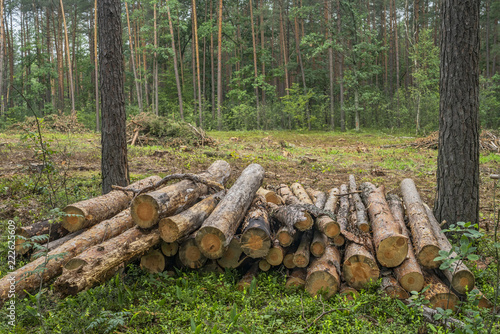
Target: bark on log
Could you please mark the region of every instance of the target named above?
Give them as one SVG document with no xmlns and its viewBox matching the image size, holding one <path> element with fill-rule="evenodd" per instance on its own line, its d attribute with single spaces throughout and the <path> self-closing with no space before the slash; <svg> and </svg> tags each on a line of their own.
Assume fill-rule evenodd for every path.
<svg viewBox="0 0 500 334">
<path fill-rule="evenodd" d="M 241 243 L 241 248 L 245 254 L 252 258 L 261 258 L 266 256 L 269 252 L 271 245 L 271 234 L 268 213 L 262 201 L 264 197 L 256 196 L 255 200 L 246 215 L 242 226 Z"/>
<path fill-rule="evenodd" d="M 208 217 L 218 204 L 220 196 L 224 196 L 219 193 L 210 196 L 201 201 L 190 208 L 174 216 L 164 218 L 160 220 L 159 225 L 160 237 L 166 242 L 173 242 L 186 236 L 197 230 L 202 224 L 204 220 Z"/>
<path fill-rule="evenodd" d="M 390 276 L 387 276 L 382 278 L 381 286 L 380 287 L 381 291 L 382 291 L 390 297 L 395 298 L 401 299 L 405 299 L 409 298 L 409 296 L 408 292 L 404 289 L 403 288 L 394 277 Z"/>
<path fill-rule="evenodd" d="M 387 201 L 392 214 L 396 222 L 398 222 L 401 227 L 401 234 L 408 238 L 408 254 L 406 259 L 402 262 L 400 266 L 394 268 L 394 273 L 400 285 L 408 292 L 415 291 L 420 292 L 424 285 L 424 277 L 420 267 L 415 256 L 409 233 L 404 220 L 404 210 L 400 198 L 396 195 L 391 194 L 387 196 Z"/>
<path fill-rule="evenodd" d="M 259 164 L 250 164 L 243 172 L 212 213 L 204 222 L 202 226 L 198 231 L 195 239 L 201 251 L 207 258 L 214 259 L 222 257 L 251 203 L 264 178 L 264 169 Z"/>
<path fill-rule="evenodd" d="M 128 209 L 108 220 L 106 220 L 88 229 L 88 230 L 66 242 L 59 247 L 49 252 L 47 256 L 52 257 L 45 265 L 45 256 L 29 263 L 6 276 L 0 279 L 0 302 L 5 300 L 8 296 L 10 285 L 9 278 L 13 278 L 17 282 L 15 286 L 16 297 L 20 298 L 25 295 L 24 289 L 29 292 L 39 287 L 41 282 L 44 283 L 61 274 L 63 264 L 86 249 L 115 236 L 119 235 L 134 225 L 134 224 Z M 35 271 L 40 271 L 43 265 L 45 268 L 40 275 L 33 273 Z M 52 256 L 60 255 L 56 258 Z"/>
<path fill-rule="evenodd" d="M 197 183 L 190 180 L 183 180 L 176 183 L 159 189 L 146 194 L 142 194 L 136 197 L 132 202 L 131 209 L 131 213 L 135 223 L 142 228 L 150 228 L 157 224 L 161 218 L 179 213 L 192 204 L 201 196 L 207 194 L 208 188 L 205 184 Z M 226 181 L 230 174 L 230 167 L 228 163 L 219 159 L 211 165 L 207 171 L 198 174 L 199 177 L 222 184 Z"/>
<path fill-rule="evenodd" d="M 296 205 L 301 204 L 301 201 L 296 197 L 288 186 L 284 184 L 280 184 L 277 189 L 278 195 L 282 198 L 286 205 Z"/>
<path fill-rule="evenodd" d="M 187 267 L 193 269 L 197 269 L 202 267 L 206 263 L 207 259 L 201 252 L 196 244 L 194 236 L 191 236 L 182 243 L 179 248 L 179 258 L 182 264 Z"/>
<path fill-rule="evenodd" d="M 339 294 L 345 298 L 347 300 L 354 300 L 358 295 L 359 297 L 359 292 L 355 289 L 349 286 L 345 283 L 342 283 L 340 289 Z"/>
<path fill-rule="evenodd" d="M 257 275 L 259 271 L 259 267 L 258 262 L 255 262 L 240 280 L 237 284 L 237 290 L 242 291 L 243 291 L 248 288 L 249 288 L 253 280 Z"/>
<path fill-rule="evenodd" d="M 321 215 L 316 218 L 315 225 L 317 229 L 325 234 L 328 238 L 333 238 L 339 235 L 340 231 L 340 227 L 337 221 L 333 220 L 330 216 L 326 215 Z M 339 190 L 336 188 L 332 188 L 334 189 L 330 190 L 329 196 L 324 206 L 324 210 L 327 210 L 332 212 L 336 212 L 337 207 Z"/>
<path fill-rule="evenodd" d="M 314 204 L 302 185 L 298 183 L 294 183 L 290 186 L 290 190 L 291 188 L 293 194 L 298 198 L 301 203 L 314 205 Z"/>
<path fill-rule="evenodd" d="M 292 236 L 295 234 L 294 230 L 305 231 L 311 229 L 314 223 L 312 216 L 303 208 L 292 205 L 284 205 L 271 210 L 271 216 L 278 220 L 288 231 L 290 236 Z"/>
<path fill-rule="evenodd" d="M 373 238 L 377 259 L 382 266 L 390 268 L 398 266 L 406 259 L 408 252 L 408 238 L 401 234 L 401 227 L 398 221 L 396 222 L 385 199 L 385 192 L 383 186 L 377 188 L 369 182 L 364 182 L 360 188 L 363 193 L 363 198 L 366 204 L 372 225 L 373 234 Z"/>
<path fill-rule="evenodd" d="M 140 263 L 140 267 L 144 270 L 150 273 L 154 274 L 159 273 L 164 271 L 166 263 L 165 261 L 165 257 L 160 250 L 150 250 L 149 252 L 141 257 Z"/>
<path fill-rule="evenodd" d="M 365 288 L 370 282 L 374 282 L 379 278 L 380 272 L 374 257 L 364 246 L 356 243 L 350 243 L 345 250 L 343 268 L 343 276 L 347 284 L 358 290 Z"/>
<path fill-rule="evenodd" d="M 312 241 L 310 247 L 310 251 L 312 255 L 316 257 L 320 257 L 323 255 L 327 245 L 328 241 L 328 240 L 327 236 L 323 233 L 315 229 Z"/>
<path fill-rule="evenodd" d="M 265 189 L 261 187 L 257 190 L 257 195 L 263 196 L 266 200 L 266 202 L 271 203 L 278 205 L 282 205 L 283 203 L 281 198 L 273 191 Z"/>
<path fill-rule="evenodd" d="M 430 301 L 429 307 L 434 308 L 440 307 L 443 309 L 450 309 L 454 311 L 459 302 L 458 297 L 454 294 L 448 288 L 437 276 L 433 274 L 428 271 L 424 271 L 424 277 L 425 281 L 424 286 L 429 287 L 423 293 L 425 298 Z"/>
<path fill-rule="evenodd" d="M 135 257 L 139 256 L 160 242 L 160 238 L 158 229 L 147 231 L 142 230 L 136 226 L 115 237 L 88 249 L 76 258 L 66 264 L 63 274 L 58 278 L 54 284 L 55 290 L 64 296 L 69 295 L 74 295 L 81 291 L 91 288 L 104 282 L 113 276 L 121 264 Z"/>
<path fill-rule="evenodd" d="M 348 191 L 347 185 L 343 184 L 342 184 L 340 188 L 340 192 L 339 195 L 341 195 L 340 198 L 339 202 L 340 202 L 339 208 L 337 216 L 337 222 L 339 225 L 340 229 L 340 233 L 344 233 L 347 229 L 348 224 L 349 204 L 349 200 L 347 195 Z"/>
<path fill-rule="evenodd" d="M 281 264 L 285 255 L 285 253 L 284 249 L 280 246 L 279 242 L 276 238 L 273 242 L 273 245 L 266 256 L 266 261 L 273 266 L 277 266 Z"/>
<path fill-rule="evenodd" d="M 114 216 L 128 207 L 133 197 L 133 193 L 119 190 L 112 190 L 107 194 L 69 205 L 64 208 L 65 215 L 63 218 L 62 224 L 64 228 L 71 232 L 91 226 L 97 223 Z M 152 176 L 136 182 L 127 187 L 128 188 L 142 189 L 155 183 L 162 179 L 158 176 Z"/>
<path fill-rule="evenodd" d="M 221 258 L 217 259 L 217 263 L 223 268 L 237 268 L 240 263 L 240 258 L 243 252 L 241 245 L 240 238 L 236 235 L 231 241 L 227 249 Z"/>
<path fill-rule="evenodd" d="M 164 255 L 168 257 L 171 257 L 177 254 L 178 253 L 179 245 L 177 241 L 172 242 L 168 242 L 162 241 L 161 244 L 161 250 Z"/>
<path fill-rule="evenodd" d="M 339 250 L 334 246 L 329 245 L 326 249 L 322 257 L 314 259 L 308 268 L 305 289 L 310 295 L 314 296 L 319 293 L 324 293 L 326 298 L 330 297 L 334 294 L 338 292 L 340 285 L 340 278 L 338 270 L 340 269 L 340 262 L 341 260 Z"/>
<path fill-rule="evenodd" d="M 318 190 L 316 190 L 309 187 L 305 189 L 307 194 L 308 194 L 314 205 L 320 209 L 323 209 L 325 205 L 327 199 L 327 195 L 323 192 Z"/>
<path fill-rule="evenodd" d="M 308 231 L 303 234 L 299 245 L 296 252 L 294 254 L 293 261 L 296 267 L 303 268 L 307 267 L 309 263 L 310 257 L 310 247 L 313 235 L 313 231 Z"/>
<path fill-rule="evenodd" d="M 296 268 L 292 270 L 291 270 L 288 276 L 285 284 L 285 288 L 299 288 L 301 289 L 305 287 L 307 275 L 307 269 L 305 268 Z"/>
<path fill-rule="evenodd" d="M 357 187 L 354 175 L 349 175 L 349 186 L 352 198 L 354 203 L 356 213 L 357 223 L 357 228 L 361 231 L 367 233 L 370 229 L 370 225 L 369 223 L 365 206 L 361 200 L 359 193 L 357 193 Z"/>
<path fill-rule="evenodd" d="M 270 270 L 271 266 L 265 258 L 260 260 L 258 266 L 259 264 L 259 269 L 264 272 L 266 272 Z"/>
<path fill-rule="evenodd" d="M 433 233 L 432 230 L 431 224 L 414 183 L 412 179 L 404 179 L 401 183 L 400 187 L 402 192 L 404 202 L 413 240 L 413 245 L 415 249 L 415 254 L 420 265 L 427 268 L 436 268 L 440 266 L 441 261 L 434 261 L 435 258 L 439 256 L 439 252 L 441 249 L 440 245 Z"/>
<path fill-rule="evenodd" d="M 33 253 L 30 258 L 30 261 L 33 261 L 44 254 L 53 250 L 60 246 L 66 242 L 86 231 L 87 230 L 80 230 L 69 234 L 63 237 L 42 245 L 43 249 L 41 249 Z"/>
<path fill-rule="evenodd" d="M 443 270 L 443 273 L 451 284 L 452 288 L 456 290 L 460 294 L 466 294 L 466 291 L 470 291 L 475 285 L 475 279 L 474 275 L 462 261 L 457 261 L 452 264 L 450 268 Z M 451 244 L 444 233 L 442 231 L 430 208 L 424 203 L 424 208 L 429 219 L 431 228 L 443 251 L 449 252 L 452 248 Z M 457 253 L 453 252 L 449 255 L 453 258 L 457 257 Z"/>
<path fill-rule="evenodd" d="M 62 226 L 62 222 L 56 222 L 52 219 L 47 219 L 37 222 L 30 225 L 16 228 L 16 236 L 22 236 L 23 238 L 16 237 L 15 246 L 15 250 L 17 254 L 23 255 L 32 249 L 31 243 L 35 241 L 29 239 L 35 236 L 48 235 L 48 238 L 44 239 L 37 243 L 48 243 L 55 240 L 59 239 L 63 237 L 70 232 Z"/>
</svg>

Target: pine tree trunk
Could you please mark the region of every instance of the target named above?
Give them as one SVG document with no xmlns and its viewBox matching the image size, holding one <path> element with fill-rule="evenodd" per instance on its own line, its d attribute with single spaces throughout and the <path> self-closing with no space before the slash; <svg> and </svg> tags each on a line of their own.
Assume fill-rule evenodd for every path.
<svg viewBox="0 0 500 334">
<path fill-rule="evenodd" d="M 4 50 L 5 46 L 4 43 L 5 39 L 4 24 L 4 14 L 3 16 L 4 5 L 3 0 L 0 0 L 0 117 L 4 118 L 5 112 L 5 100 L 3 91 L 4 75 L 4 56 L 5 52 Z"/>
<path fill-rule="evenodd" d="M 250 22 L 252 38 L 253 52 L 254 75 L 255 80 L 254 84 L 257 85 L 258 74 L 257 63 L 257 57 L 255 31 L 253 17 L 253 9 L 252 0 L 249 0 L 250 18 Z M 257 124 L 257 128 L 260 129 L 260 118 L 259 111 L 260 107 L 259 102 L 259 97 L 258 88 L 259 87 L 255 86 L 256 106 Z"/>
<path fill-rule="evenodd" d="M 344 58 L 342 52 L 339 52 L 338 62 L 339 66 L 338 77 L 339 75 L 340 97 L 340 115 L 341 131 L 344 132 L 346 131 L 344 102 L 344 98 L 343 75 L 343 66 Z M 341 36 L 341 19 L 340 4 L 340 0 L 337 0 L 337 30 L 338 36 Z"/>
<path fill-rule="evenodd" d="M 370 228 L 370 224 L 369 223 L 367 214 L 367 210 L 361 199 L 360 195 L 357 192 L 357 187 L 354 175 L 349 175 L 349 187 L 353 201 L 355 206 L 356 216 L 357 227 L 360 231 L 365 233 L 369 232 Z"/>
<path fill-rule="evenodd" d="M 35 242 L 29 239 L 36 236 L 47 235 L 47 239 L 37 243 L 50 242 L 58 239 L 63 237 L 69 233 L 63 226 L 61 222 L 52 221 L 51 219 L 46 219 L 48 220 L 43 220 L 24 227 L 18 227 L 15 232 L 16 236 L 20 236 L 26 238 L 23 239 L 16 237 L 15 246 L 15 250 L 17 253 L 22 255 L 27 253 L 32 247 L 28 247 L 28 241 Z"/>
<path fill-rule="evenodd" d="M 172 21 L 170 13 L 170 9 L 167 0 L 167 12 L 169 24 L 169 28 L 171 36 L 171 42 L 173 54 L 174 67 L 174 71 L 176 82 L 178 99 L 179 103 L 179 109 L 181 120 L 184 120 L 183 101 L 182 94 L 182 90 L 181 83 L 179 77 L 177 60 L 175 42 L 175 37 L 173 29 Z"/>
<path fill-rule="evenodd" d="M 128 4 L 129 3 L 125 2 L 126 15 L 127 19 L 128 34 L 129 38 L 130 56 L 130 60 L 132 64 L 132 66 L 136 91 L 139 110 L 139 112 L 143 112 L 142 100 L 140 86 L 139 88 L 139 83 L 137 74 L 136 65 L 134 54 L 134 47 L 132 41 L 132 37 L 130 23 L 129 15 Z"/>
<path fill-rule="evenodd" d="M 158 62 L 156 49 L 158 48 L 157 37 L 157 18 L 156 3 L 154 3 L 154 50 L 155 48 L 154 55 L 154 107 L 155 113 L 158 117 L 159 113 L 159 109 L 158 102 L 159 104 L 158 83 Z M 174 62 L 174 66 L 176 66 L 176 62 Z M 176 80 L 178 80 L 178 76 L 176 76 Z M 174 51 L 174 57 L 175 55 L 175 49 Z M 172 39 L 173 41 L 173 37 L 172 35 Z"/>
<path fill-rule="evenodd" d="M 74 88 L 72 71 L 71 58 L 69 48 L 68 34 L 66 22 L 64 9 L 62 0 L 60 0 L 60 5 L 65 33 L 65 43 L 67 59 L 68 64 L 69 84 L 70 89 L 71 107 L 72 105 L 71 114 L 76 115 L 75 103 L 74 92 Z"/>
<path fill-rule="evenodd" d="M 199 49 L 198 34 L 197 23 L 196 4 L 196 0 L 192 0 L 192 9 L 193 25 L 194 29 L 193 31 L 195 47 L 196 65 L 197 86 L 198 100 L 199 121 L 199 125 L 202 129 L 203 126 L 202 109 L 203 108 L 202 101 L 201 81 L 200 76 L 200 72 Z"/>
<path fill-rule="evenodd" d="M 94 47 L 94 59 L 95 93 L 95 102 L 96 124 L 96 132 L 100 132 L 101 128 L 100 127 L 99 102 L 99 84 L 98 71 L 97 40 L 97 20 L 98 22 L 97 15 L 97 0 L 95 0 L 94 3 L 94 41 L 93 39 L 94 44 L 93 49 Z"/>
<path fill-rule="evenodd" d="M 222 105 L 222 20 L 223 0 L 219 0 L 218 24 L 218 59 L 217 82 L 217 128 L 220 132 L 222 129 L 222 115 L 221 111 Z"/>
<path fill-rule="evenodd" d="M 210 45 L 211 77 L 211 90 L 212 116 L 212 120 L 215 121 L 215 112 L 216 108 L 215 103 L 215 78 L 214 57 L 214 46 L 213 29 L 211 29 L 210 32 Z M 213 9 L 213 5 L 212 0 L 210 0 L 210 20 L 212 24 Z"/>
<path fill-rule="evenodd" d="M 305 189 L 309 197 L 316 207 L 322 210 L 323 209 L 327 199 L 327 195 L 323 192 L 313 189 L 309 187 Z"/>
</svg>

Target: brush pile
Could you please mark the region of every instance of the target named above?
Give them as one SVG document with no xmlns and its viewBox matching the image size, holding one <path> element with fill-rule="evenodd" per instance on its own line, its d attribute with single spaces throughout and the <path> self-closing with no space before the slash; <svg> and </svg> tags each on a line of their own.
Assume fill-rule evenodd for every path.
<svg viewBox="0 0 500 334">
<path fill-rule="evenodd" d="M 84 125 L 78 121 L 76 114 L 50 114 L 38 119 L 42 130 L 50 130 L 63 133 L 83 133 L 87 131 Z M 13 130 L 19 130 L 19 129 L 30 132 L 37 132 L 37 123 L 35 117 L 26 117 L 24 121 L 19 123 L 14 124 L 8 129 Z"/>
<path fill-rule="evenodd" d="M 500 152 L 500 135 L 490 130 L 482 130 L 480 136 L 480 150 L 483 151 L 496 153 Z M 423 138 L 419 138 L 414 142 L 410 144 L 410 146 L 419 148 L 436 149 L 438 148 L 438 142 L 439 132 L 434 132 L 427 136 Z"/>
<path fill-rule="evenodd" d="M 250 284 L 257 273 L 283 267 L 287 273 L 286 287 L 303 287 L 311 296 L 320 293 L 327 297 L 340 293 L 349 298 L 381 279 L 380 289 L 390 296 L 406 300 L 411 291 L 422 291 L 432 307 L 455 309 L 465 293 L 475 287 L 475 275 L 463 264 L 456 262 L 449 270 L 439 271 L 440 262 L 435 260 L 441 250 L 449 251 L 451 246 L 431 211 L 422 201 L 413 181 L 407 178 L 401 182 L 401 198 L 395 195 L 386 196 L 384 186 L 377 187 L 368 182 L 357 185 L 353 175 L 349 175 L 349 182 L 325 193 L 296 183 L 263 189 L 264 169 L 258 164 L 250 164 L 227 191 L 223 186 L 231 171 L 228 162 L 218 160 L 200 174 L 171 175 L 163 179 L 153 176 L 123 188 L 118 187 L 106 195 L 73 204 L 65 208 L 66 215 L 60 225 L 53 225 L 51 233 L 42 228 L 31 228 L 22 235 L 29 237 L 42 233 L 48 234 L 50 239 L 67 238 L 49 251 L 50 260 L 45 264 L 45 257 L 36 259 L 14 272 L 16 293 L 20 295 L 56 278 L 54 289 L 63 296 L 72 295 L 100 284 L 111 278 L 131 261 L 138 260 L 142 269 L 156 274 L 172 267 L 221 271 L 225 268 L 238 268 L 243 274 L 237 288 L 243 289 Z M 0 300 L 6 301 L 10 286 L 9 277 L 4 277 L 0 282 Z M 489 301 L 480 294 L 480 307 L 490 307 Z M 174 179 L 182 180 L 165 186 L 166 182 Z M 32 274 L 44 265 L 44 272 Z M 18 247 L 24 247 L 20 239 Z"/>
</svg>

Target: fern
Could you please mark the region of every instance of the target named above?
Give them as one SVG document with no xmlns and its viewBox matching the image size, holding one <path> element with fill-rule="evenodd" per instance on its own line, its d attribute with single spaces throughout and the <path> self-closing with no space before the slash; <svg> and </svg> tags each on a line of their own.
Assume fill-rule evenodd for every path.
<svg viewBox="0 0 500 334">
<path fill-rule="evenodd" d="M 103 311 L 101 316 L 92 321 L 87 328 L 88 331 L 94 329 L 101 332 L 105 334 L 110 333 L 117 328 L 121 326 L 125 326 L 126 325 L 131 314 L 130 312 L 119 312 Z"/>
</svg>

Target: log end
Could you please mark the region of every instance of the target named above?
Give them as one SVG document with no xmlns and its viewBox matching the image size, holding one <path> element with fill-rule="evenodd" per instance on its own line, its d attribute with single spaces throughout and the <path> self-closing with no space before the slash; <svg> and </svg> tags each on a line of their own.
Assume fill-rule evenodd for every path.
<svg viewBox="0 0 500 334">
<path fill-rule="evenodd" d="M 268 253 L 270 249 L 271 245 L 271 241 L 269 237 L 265 231 L 260 228 L 250 228 L 245 231 L 241 237 L 241 248 L 245 254 L 252 258 L 260 258 L 265 257 Z"/>
<path fill-rule="evenodd" d="M 345 241 L 345 237 L 343 235 L 339 234 L 333 238 L 333 243 L 335 246 L 340 247 L 344 245 Z"/>
<path fill-rule="evenodd" d="M 84 228 L 85 216 L 84 212 L 80 209 L 76 207 L 72 206 L 66 206 L 64 209 L 65 214 L 62 219 L 62 226 L 70 232 L 73 232 Z"/>
<path fill-rule="evenodd" d="M 355 289 L 347 285 L 343 284 L 340 289 L 339 294 L 346 300 L 354 300 L 359 294 L 359 292 Z"/>
<path fill-rule="evenodd" d="M 304 215 L 305 219 L 295 223 L 294 225 L 297 230 L 302 231 L 310 230 L 312 227 L 314 223 L 314 221 L 312 217 L 308 212 L 304 212 Z"/>
<path fill-rule="evenodd" d="M 175 241 L 176 242 L 168 242 L 162 241 L 161 246 L 161 250 L 164 255 L 168 257 L 175 256 L 173 255 L 177 254 L 179 248 L 179 244 Z"/>
<path fill-rule="evenodd" d="M 358 290 L 365 288 L 369 284 L 376 281 L 380 275 L 380 271 L 376 263 L 370 258 L 366 257 L 362 255 L 354 255 L 344 261 L 343 268 L 342 268 L 345 281 L 352 287 Z"/>
<path fill-rule="evenodd" d="M 181 247 L 179 251 L 179 257 L 182 263 L 186 266 L 192 269 L 197 269 L 202 267 L 206 263 L 207 259 L 201 252 L 196 244 L 191 239 L 184 243 Z"/>
<path fill-rule="evenodd" d="M 238 238 L 234 237 L 231 241 L 227 249 L 221 258 L 217 259 L 217 263 L 223 268 L 235 268 L 239 266 L 239 260 L 242 253 L 240 242 Z"/>
<path fill-rule="evenodd" d="M 325 250 L 325 245 L 319 242 L 313 242 L 310 247 L 310 251 L 312 255 L 316 257 L 320 257 L 324 254 Z"/>
<path fill-rule="evenodd" d="M 324 294 L 325 298 L 329 298 L 332 296 L 338 291 L 339 283 L 335 277 L 326 271 L 315 271 L 309 275 L 306 281 L 305 290 L 312 296 L 319 294 Z"/>
<path fill-rule="evenodd" d="M 332 220 L 324 227 L 323 233 L 328 237 L 333 238 L 339 235 L 340 233 L 340 227 L 338 223 Z"/>
<path fill-rule="evenodd" d="M 301 289 L 305 287 L 306 281 L 303 279 L 299 277 L 291 277 L 289 278 L 288 278 L 285 284 L 285 288 L 290 289 L 294 288 L 299 289 L 299 288 Z"/>
<path fill-rule="evenodd" d="M 167 217 L 160 220 L 159 225 L 159 230 L 161 238 L 166 242 L 173 242 L 179 239 L 180 235 L 180 232 L 178 226 L 174 221 L 169 218 L 171 217 Z"/>
<path fill-rule="evenodd" d="M 268 192 L 265 196 L 266 202 L 271 203 L 278 205 L 279 205 L 283 204 L 280 197 L 277 196 L 276 193 L 272 192 Z"/>
<path fill-rule="evenodd" d="M 266 272 L 270 270 L 271 266 L 266 259 L 261 259 L 259 262 L 259 269 L 264 272 Z"/>
<path fill-rule="evenodd" d="M 270 265 L 271 264 L 272 266 L 276 266 L 282 263 L 283 262 L 284 254 L 283 250 L 282 248 L 274 247 L 270 249 L 268 254 L 266 255 L 266 259 Z"/>
<path fill-rule="evenodd" d="M 291 269 L 295 268 L 295 264 L 293 260 L 294 258 L 294 253 L 289 253 L 285 255 L 283 259 L 283 264 L 286 268 Z"/>
<path fill-rule="evenodd" d="M 417 259 L 420 265 L 426 268 L 433 269 L 438 268 L 440 265 L 442 261 L 434 261 L 435 258 L 439 256 L 439 254 L 440 248 L 434 245 L 427 245 L 422 248 L 422 249 L 418 255 L 417 254 Z"/>
<path fill-rule="evenodd" d="M 147 194 L 137 196 L 132 203 L 131 208 L 131 214 L 134 221 L 139 227 L 144 228 L 150 228 L 154 226 L 158 222 L 159 214 L 159 208 L 158 204 L 155 199 Z"/>
<path fill-rule="evenodd" d="M 381 241 L 378 246 L 377 251 L 377 259 L 381 265 L 385 267 L 390 268 L 398 266 L 406 259 L 408 252 L 408 238 L 401 235 L 396 235 L 387 238 Z"/>
<path fill-rule="evenodd" d="M 419 272 L 414 271 L 407 274 L 401 277 L 399 281 L 400 285 L 407 291 L 409 292 L 414 291 L 419 292 L 423 289 L 424 285 L 424 276 Z"/>
<path fill-rule="evenodd" d="M 358 223 L 358 229 L 361 231 L 365 233 L 368 233 L 370 231 L 370 227 L 368 223 L 364 222 L 360 223 Z"/>
<path fill-rule="evenodd" d="M 64 269 L 71 271 L 77 270 L 81 268 L 87 264 L 87 261 L 84 260 L 79 258 L 71 258 L 64 266 L 63 265 Z"/>
<path fill-rule="evenodd" d="M 308 266 L 309 262 L 309 257 L 304 255 L 304 254 L 299 253 L 295 253 L 293 257 L 293 262 L 295 265 L 295 267 L 302 268 L 304 268 Z"/>
<path fill-rule="evenodd" d="M 459 303 L 459 299 L 458 298 L 455 294 L 451 293 L 437 293 L 431 297 L 429 301 L 430 301 L 429 306 L 435 309 L 439 307 L 443 309 L 450 309 L 454 311 L 455 311 L 456 307 Z"/>
<path fill-rule="evenodd" d="M 451 283 L 453 288 L 459 293 L 462 294 L 466 294 L 467 291 L 470 291 L 474 288 L 475 284 L 475 278 L 473 274 L 473 273 L 468 270 L 460 270 L 455 272 L 454 272 Z"/>
<path fill-rule="evenodd" d="M 203 255 L 210 259 L 217 259 L 223 256 L 226 249 L 224 246 L 225 241 L 226 241 L 224 233 L 215 227 L 210 226 L 206 226 L 199 229 L 196 235 L 195 239 L 198 246 Z"/>
<path fill-rule="evenodd" d="M 291 245 L 294 239 L 290 234 L 290 233 L 284 230 L 278 231 L 277 238 L 281 246 L 286 247 L 287 247 Z"/>
<path fill-rule="evenodd" d="M 141 269 L 153 274 L 163 272 L 165 268 L 165 258 L 163 254 L 159 251 L 158 250 L 154 250 L 152 251 L 151 251 L 147 254 L 141 257 L 140 264 Z"/>
</svg>

